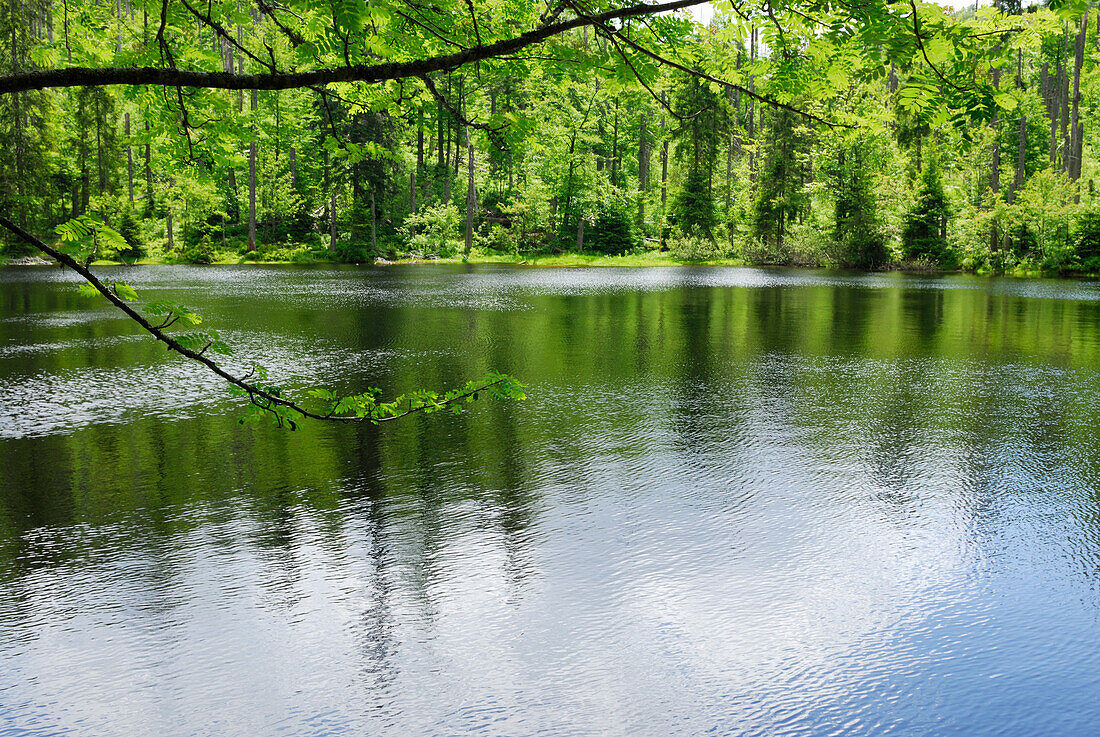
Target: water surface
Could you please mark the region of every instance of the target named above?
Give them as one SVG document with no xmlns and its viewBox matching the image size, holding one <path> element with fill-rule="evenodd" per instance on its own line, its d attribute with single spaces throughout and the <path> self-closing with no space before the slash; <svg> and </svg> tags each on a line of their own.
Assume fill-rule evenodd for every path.
<svg viewBox="0 0 1100 737">
<path fill-rule="evenodd" d="M 135 267 L 123 276 L 145 296 L 185 302 L 238 349 L 231 365 L 263 364 L 285 385 L 387 390 L 453 386 L 497 368 L 530 384 L 528 402 L 507 405 L 481 401 L 468 415 L 415 418 L 382 428 L 303 424 L 299 433 L 237 423 L 241 407 L 212 376 L 170 355 L 106 305 L 80 296 L 64 271 L 42 268 L 0 269 L 0 735 L 954 735 L 1094 735 L 1100 714 L 1100 285 L 1079 281 L 1024 281 L 740 269 L 309 268 L 249 267 Z"/>
</svg>

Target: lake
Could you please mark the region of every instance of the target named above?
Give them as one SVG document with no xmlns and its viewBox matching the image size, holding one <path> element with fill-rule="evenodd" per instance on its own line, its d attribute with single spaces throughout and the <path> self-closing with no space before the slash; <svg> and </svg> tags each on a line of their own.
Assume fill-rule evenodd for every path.
<svg viewBox="0 0 1100 737">
<path fill-rule="evenodd" d="M 461 417 L 440 413 L 375 428 L 303 422 L 297 432 L 237 423 L 243 407 L 214 376 L 166 352 L 105 302 L 79 296 L 74 278 L 56 268 L 0 268 L 0 735 L 968 735 L 1095 735 L 1100 726 L 1100 283 L 720 268 L 536 269 L 509 266 L 345 268 L 159 266 L 101 270 L 135 285 L 143 297 L 176 300 L 196 309 L 237 351 L 226 363 L 245 371 L 256 361 L 288 388 L 449 388 L 499 369 L 528 384 L 528 401 L 508 404 L 482 399 Z"/>
</svg>

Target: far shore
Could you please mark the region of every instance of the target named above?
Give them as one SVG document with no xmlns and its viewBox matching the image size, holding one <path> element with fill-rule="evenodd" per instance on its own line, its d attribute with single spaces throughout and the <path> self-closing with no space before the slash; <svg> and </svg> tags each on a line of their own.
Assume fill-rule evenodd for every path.
<svg viewBox="0 0 1100 737">
<path fill-rule="evenodd" d="M 218 259 L 207 265 L 324 265 L 367 266 L 493 264 L 539 267 L 654 267 L 705 266 L 760 268 L 794 268 L 846 272 L 869 271 L 844 267 L 834 264 L 777 263 L 752 262 L 739 258 L 726 258 L 699 260 L 677 258 L 669 252 L 656 249 L 619 255 L 567 252 L 552 254 L 516 254 L 476 251 L 468 256 L 460 254 L 449 257 L 406 257 L 389 260 L 382 258 L 359 262 L 336 261 L 327 258 L 263 259 L 243 258 L 236 254 Z M 937 275 L 970 274 L 985 276 L 1006 276 L 1030 278 L 1071 278 L 1100 276 L 1097 272 L 1075 271 L 1051 272 L 1033 265 L 1019 266 L 1001 273 L 988 268 L 976 270 L 932 268 L 925 266 L 896 263 L 873 272 Z M 0 266 L 56 266 L 54 262 L 39 256 L 32 255 L 0 260 Z M 171 261 L 161 258 L 143 258 L 132 264 L 106 260 L 96 261 L 94 266 L 171 265 Z"/>
</svg>

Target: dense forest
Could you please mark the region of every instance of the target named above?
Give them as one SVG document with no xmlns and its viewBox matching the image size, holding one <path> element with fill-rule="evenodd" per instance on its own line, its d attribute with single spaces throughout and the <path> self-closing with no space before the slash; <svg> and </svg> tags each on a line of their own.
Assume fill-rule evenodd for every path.
<svg viewBox="0 0 1100 737">
<path fill-rule="evenodd" d="M 500 257 L 579 251 L 618 254 L 660 250 L 681 261 L 728 259 L 753 263 L 1019 271 L 1095 271 L 1100 269 L 1100 211 L 1095 194 L 1094 132 L 1100 111 L 1100 16 L 1082 5 L 973 7 L 960 11 L 929 4 L 771 3 L 755 8 L 722 1 L 706 26 L 684 13 L 576 25 L 543 44 L 372 85 L 340 81 L 275 89 L 229 89 L 161 85 L 69 85 L 22 89 L 0 96 L 0 210 L 31 231 L 44 234 L 85 213 L 112 225 L 127 241 L 122 257 L 198 263 L 214 261 Z M 0 10 L 1 74 L 78 67 L 184 67 L 242 75 L 301 69 L 327 58 L 347 65 L 425 57 L 483 44 L 509 31 L 598 10 L 575 3 L 455 2 L 429 6 L 413 2 L 160 2 L 136 0 L 8 0 Z M 9 237 L 5 253 L 18 256 L 27 248 Z"/>
</svg>

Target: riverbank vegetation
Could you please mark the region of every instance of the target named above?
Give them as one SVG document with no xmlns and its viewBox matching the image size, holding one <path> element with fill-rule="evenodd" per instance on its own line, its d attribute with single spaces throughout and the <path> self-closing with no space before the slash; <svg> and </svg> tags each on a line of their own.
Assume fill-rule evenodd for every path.
<svg viewBox="0 0 1100 737">
<path fill-rule="evenodd" d="M 123 258 L 182 263 L 463 259 L 579 264 L 626 253 L 626 262 L 708 262 L 1013 271 L 1096 272 L 1100 267 L 1100 199 L 1096 194 L 1095 124 L 1100 113 L 1100 18 L 1083 6 L 1022 7 L 1007 0 L 998 6 L 953 10 L 917 3 L 876 4 L 861 23 L 828 8 L 775 3 L 754 10 L 721 2 L 705 27 L 685 15 L 577 26 L 556 35 L 553 45 L 370 87 L 347 82 L 255 90 L 158 86 L 70 86 L 18 91 L 2 97 L 0 207 L 33 232 L 46 233 L 73 217 L 89 214 L 114 227 L 130 245 Z M 538 8 L 502 2 L 413 10 L 403 3 L 337 3 L 326 27 L 299 24 L 304 8 L 175 2 L 58 3 L 18 0 L 5 5 L 0 23 L 11 48 L 2 61 L 11 75 L 56 67 L 131 67 L 154 59 L 234 75 L 270 73 L 330 54 L 354 64 L 469 47 L 494 28 L 537 27 Z M 9 238 L 5 254 L 18 257 L 27 247 Z M 565 2 L 558 15 L 582 15 L 583 6 Z"/>
</svg>

